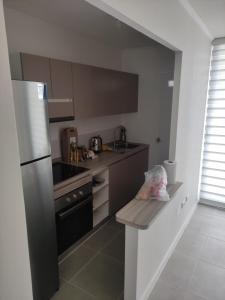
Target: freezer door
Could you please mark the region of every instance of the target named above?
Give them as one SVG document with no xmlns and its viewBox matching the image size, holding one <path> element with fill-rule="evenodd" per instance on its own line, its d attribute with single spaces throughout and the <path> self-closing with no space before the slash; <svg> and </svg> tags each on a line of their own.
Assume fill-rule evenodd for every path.
<svg viewBox="0 0 225 300">
<path fill-rule="evenodd" d="M 50 299 L 51 297 L 58 288 L 58 273 L 57 252 L 56 235 L 55 216 L 53 194 L 52 169 L 51 164 L 51 157 L 21 166 L 24 196 L 26 215 L 28 237 L 32 279 L 34 300 L 43 300 Z"/>
<path fill-rule="evenodd" d="M 14 97 L 15 109 L 16 120 L 20 154 L 20 160 L 21 164 L 43 157 L 50 155 L 51 153 L 48 134 L 48 120 L 47 109 L 46 88 L 43 83 L 20 81 L 12 81 Z"/>
</svg>

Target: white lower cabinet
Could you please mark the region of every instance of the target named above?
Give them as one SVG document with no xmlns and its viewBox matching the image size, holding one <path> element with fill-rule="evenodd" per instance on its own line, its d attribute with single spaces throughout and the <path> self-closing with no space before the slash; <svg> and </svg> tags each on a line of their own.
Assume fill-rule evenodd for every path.
<svg viewBox="0 0 225 300">
<path fill-rule="evenodd" d="M 109 180 L 109 174 L 108 169 L 98 170 L 94 175 L 94 181 L 98 182 L 98 184 L 94 185 L 93 190 L 93 225 L 94 227 L 104 220 L 106 218 L 109 216 L 109 183 L 108 178 Z"/>
</svg>

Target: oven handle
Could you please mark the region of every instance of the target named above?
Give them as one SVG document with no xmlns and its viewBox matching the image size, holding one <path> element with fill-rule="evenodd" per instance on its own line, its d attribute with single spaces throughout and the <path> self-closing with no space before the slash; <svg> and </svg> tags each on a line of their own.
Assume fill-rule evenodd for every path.
<svg viewBox="0 0 225 300">
<path fill-rule="evenodd" d="M 89 196 L 86 200 L 83 201 L 69 209 L 64 212 L 60 213 L 57 213 L 57 216 L 62 220 L 69 216 L 70 215 L 81 207 L 84 206 L 90 202 L 92 202 L 93 198 L 93 196 Z"/>
</svg>

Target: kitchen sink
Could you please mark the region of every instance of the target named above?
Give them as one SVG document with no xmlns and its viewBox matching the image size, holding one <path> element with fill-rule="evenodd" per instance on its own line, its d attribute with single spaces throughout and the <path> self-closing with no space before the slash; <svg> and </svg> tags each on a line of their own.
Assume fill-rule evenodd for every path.
<svg viewBox="0 0 225 300">
<path fill-rule="evenodd" d="M 139 146 L 139 144 L 133 143 L 125 143 L 125 144 L 118 142 L 112 142 L 108 144 L 113 150 L 113 151 L 121 153 L 123 153 L 131 149 L 133 149 Z"/>
</svg>

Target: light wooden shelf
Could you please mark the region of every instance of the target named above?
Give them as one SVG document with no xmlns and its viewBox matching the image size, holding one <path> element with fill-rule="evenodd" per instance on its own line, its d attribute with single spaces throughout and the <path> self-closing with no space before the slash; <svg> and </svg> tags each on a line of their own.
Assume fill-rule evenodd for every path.
<svg viewBox="0 0 225 300">
<path fill-rule="evenodd" d="M 93 194 L 95 194 L 101 190 L 109 185 L 108 181 L 106 182 L 105 182 L 96 186 L 93 187 Z"/>
<path fill-rule="evenodd" d="M 100 190 L 94 194 L 93 203 L 93 210 L 95 210 L 103 204 L 109 200 L 109 190 L 108 185 L 105 185 L 105 186 L 100 189 L 102 190 Z"/>
<path fill-rule="evenodd" d="M 108 201 L 102 205 L 97 209 L 93 212 L 93 223 L 94 227 L 97 225 L 106 218 L 108 217 L 109 213 L 109 203 Z"/>
</svg>

